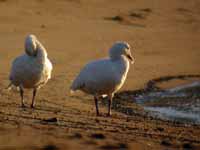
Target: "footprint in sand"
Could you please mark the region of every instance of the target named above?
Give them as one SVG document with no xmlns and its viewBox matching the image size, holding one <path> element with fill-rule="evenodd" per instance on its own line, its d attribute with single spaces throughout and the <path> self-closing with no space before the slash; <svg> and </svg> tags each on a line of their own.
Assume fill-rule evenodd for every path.
<svg viewBox="0 0 200 150">
<path fill-rule="evenodd" d="M 74 134 L 70 136 L 70 139 L 82 139 L 83 138 L 82 134 L 78 133 L 74 133 Z"/>
<path fill-rule="evenodd" d="M 114 150 L 118 149 L 125 150 L 129 149 L 127 144 L 123 143 L 119 143 L 117 144 L 107 144 L 100 147 L 101 149 L 110 150 Z"/>
<path fill-rule="evenodd" d="M 130 14 L 131 17 L 137 19 L 146 19 L 146 17 L 153 11 L 149 8 L 144 8 L 146 9 L 141 9 L 132 11 Z"/>
<path fill-rule="evenodd" d="M 109 20 L 117 22 L 121 24 L 134 26 L 137 27 L 143 27 L 147 26 L 142 22 L 141 24 L 141 20 L 146 20 L 146 19 L 152 11 L 150 8 L 146 8 L 142 9 L 134 10 L 126 14 L 121 14 L 114 16 L 110 17 L 106 17 L 103 19 L 108 20 Z"/>
<path fill-rule="evenodd" d="M 102 140 L 106 138 L 104 134 L 100 133 L 95 133 L 93 134 L 89 137 L 96 139 Z"/>
</svg>

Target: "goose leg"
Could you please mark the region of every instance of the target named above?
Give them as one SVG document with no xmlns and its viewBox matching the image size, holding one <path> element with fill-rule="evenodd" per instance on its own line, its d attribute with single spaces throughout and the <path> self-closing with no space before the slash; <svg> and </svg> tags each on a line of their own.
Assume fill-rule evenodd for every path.
<svg viewBox="0 0 200 150">
<path fill-rule="evenodd" d="M 23 94 L 24 92 L 22 87 L 20 86 L 19 85 L 20 91 L 21 103 L 21 107 L 24 108 L 25 106 L 23 100 Z"/>
<path fill-rule="evenodd" d="M 37 90 L 37 88 L 34 88 L 33 92 L 32 103 L 31 104 L 31 108 L 34 108 L 34 102 Z"/>
<path fill-rule="evenodd" d="M 111 111 L 112 103 L 113 95 L 109 95 L 111 96 L 108 96 L 108 112 L 107 116 L 111 116 Z"/>
<path fill-rule="evenodd" d="M 95 104 L 96 110 L 96 115 L 99 116 L 98 101 L 97 97 L 94 97 Z"/>
</svg>

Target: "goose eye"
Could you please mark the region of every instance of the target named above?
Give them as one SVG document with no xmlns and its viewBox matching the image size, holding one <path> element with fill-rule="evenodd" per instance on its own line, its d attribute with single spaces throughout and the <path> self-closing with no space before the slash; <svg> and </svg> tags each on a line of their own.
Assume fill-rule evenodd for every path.
<svg viewBox="0 0 200 150">
<path fill-rule="evenodd" d="M 129 45 L 124 46 L 127 48 L 125 49 L 130 49 Z"/>
</svg>

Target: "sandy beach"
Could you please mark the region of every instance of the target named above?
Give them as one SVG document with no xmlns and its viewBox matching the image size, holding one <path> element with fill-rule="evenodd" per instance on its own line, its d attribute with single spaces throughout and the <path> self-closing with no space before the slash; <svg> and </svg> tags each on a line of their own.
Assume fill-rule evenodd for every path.
<svg viewBox="0 0 200 150">
<path fill-rule="evenodd" d="M 30 1 L 22 0 L 0 0 L 0 39 L 1 43 L 0 50 L 0 143 L 0 150 L 45 150 L 86 149 L 90 150 L 99 149 L 105 150 L 120 149 L 135 149 L 139 150 L 156 149 L 200 149 L 200 125 L 186 124 L 158 119 L 153 118 L 147 114 L 142 106 L 137 104 L 134 99 L 135 92 L 146 87 L 146 83 L 150 80 L 168 76 L 189 75 L 199 75 L 200 53 L 200 0 L 176 0 L 172 1 L 156 0 L 151 1 L 145 0 L 59 0 L 34 0 Z M 119 93 L 114 97 L 113 112 L 112 118 L 104 115 L 100 117 L 96 117 L 93 97 L 80 92 L 72 95 L 70 93 L 69 88 L 73 80 L 83 66 L 90 61 L 108 56 L 108 50 L 115 41 L 126 41 L 130 44 L 132 53 L 135 59 L 135 64 L 130 66 L 130 70 L 126 81 Z M 35 34 L 40 40 L 48 51 L 48 56 L 52 62 L 54 67 L 51 80 L 37 93 L 35 109 L 29 108 L 31 101 L 31 92 L 27 91 L 25 97 L 25 103 L 29 107 L 23 108 L 20 107 L 20 97 L 18 91 L 7 91 L 5 89 L 9 82 L 8 78 L 12 61 L 15 57 L 24 53 L 24 40 L 26 35 L 31 33 Z M 159 87 L 167 88 L 191 82 L 190 78 L 186 81 L 181 79 L 169 83 L 159 84 Z M 105 114 L 107 110 L 107 104 L 104 99 L 100 104 L 100 111 Z M 200 77 L 197 77 L 192 80 L 199 81 Z"/>
</svg>

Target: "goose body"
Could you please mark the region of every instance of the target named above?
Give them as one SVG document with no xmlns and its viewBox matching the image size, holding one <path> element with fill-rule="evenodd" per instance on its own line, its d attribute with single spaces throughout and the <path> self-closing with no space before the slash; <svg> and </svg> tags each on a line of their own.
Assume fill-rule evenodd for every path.
<svg viewBox="0 0 200 150">
<path fill-rule="evenodd" d="M 108 115 L 112 114 L 111 113 L 111 106 L 112 98 L 117 91 L 122 87 L 126 79 L 128 71 L 129 71 L 129 62 L 128 57 L 132 62 L 133 60 L 130 50 L 130 46 L 125 42 L 117 42 L 111 47 L 110 52 L 110 57 L 105 59 L 102 59 L 88 63 L 80 72 L 73 82 L 71 86 L 71 90 L 73 91 L 80 90 L 84 92 L 89 94 L 94 95 L 95 102 L 96 106 L 96 112 L 98 116 L 99 114 L 97 102 L 98 98 L 102 96 L 108 96 L 109 100 L 109 106 Z"/>
<path fill-rule="evenodd" d="M 52 68 L 53 68 L 51 63 L 47 56 L 47 54 L 46 50 L 34 35 L 29 35 L 26 37 L 25 44 L 25 51 L 26 53 L 14 59 L 12 63 L 12 65 L 9 80 L 10 78 L 11 84 L 12 84 L 20 88 L 20 92 L 22 97 L 22 106 L 24 106 L 23 101 L 23 90 L 24 88 L 33 89 L 35 94 L 36 94 L 37 89 L 46 84 L 47 82 L 51 77 Z M 35 95 L 33 95 L 33 98 L 31 107 L 33 107 L 33 104 Z"/>
<path fill-rule="evenodd" d="M 80 73 L 75 80 L 70 88 L 74 91 L 79 90 L 81 90 L 89 94 L 100 96 L 105 95 L 109 95 L 113 93 L 114 93 L 120 89 L 125 81 L 129 68 L 129 61 L 122 57 L 121 59 L 114 61 L 113 61 L 109 59 L 103 59 L 95 61 L 92 62 L 88 64 L 82 69 Z"/>
</svg>

